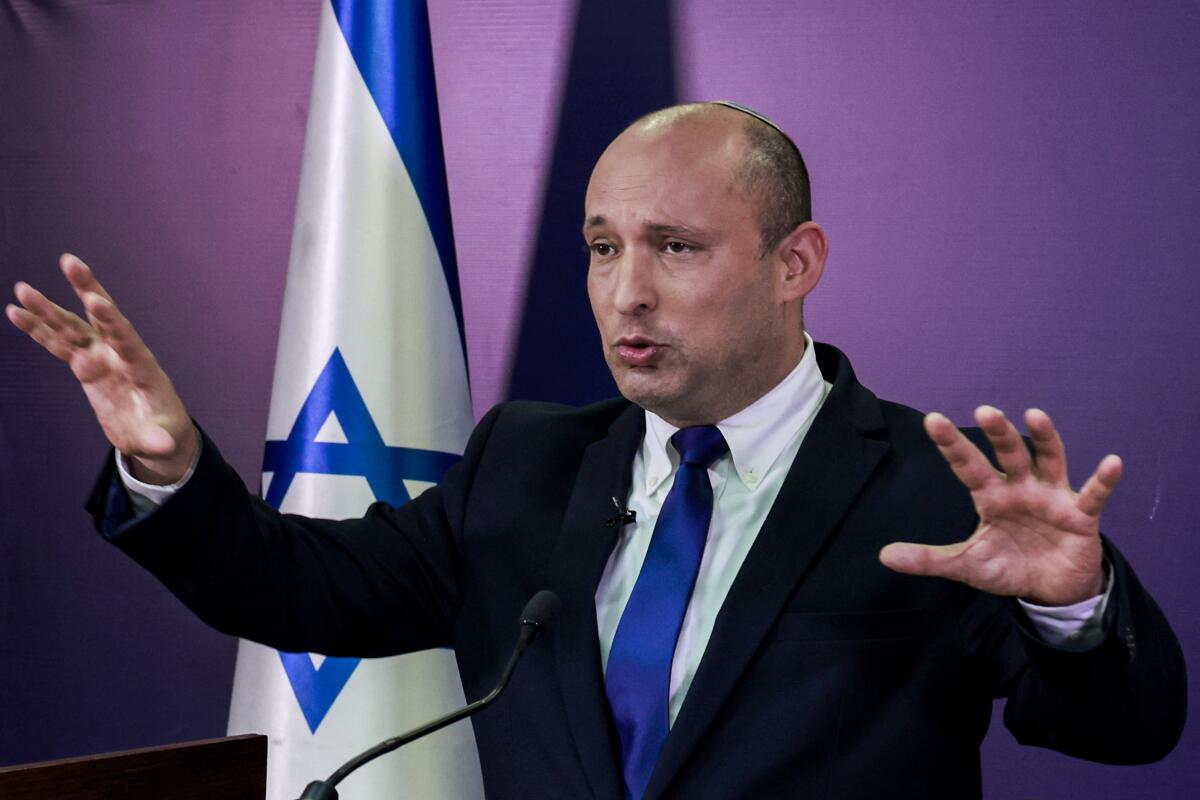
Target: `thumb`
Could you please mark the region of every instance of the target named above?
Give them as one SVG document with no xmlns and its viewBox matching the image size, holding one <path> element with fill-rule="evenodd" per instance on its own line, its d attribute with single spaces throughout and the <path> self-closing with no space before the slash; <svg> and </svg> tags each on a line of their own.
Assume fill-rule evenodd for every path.
<svg viewBox="0 0 1200 800">
<path fill-rule="evenodd" d="M 879 552 L 879 559 L 886 566 L 894 571 L 913 575 L 942 577 L 957 580 L 961 562 L 959 558 L 964 548 L 964 543 L 936 546 L 902 542 L 896 542 L 886 546 Z"/>
</svg>

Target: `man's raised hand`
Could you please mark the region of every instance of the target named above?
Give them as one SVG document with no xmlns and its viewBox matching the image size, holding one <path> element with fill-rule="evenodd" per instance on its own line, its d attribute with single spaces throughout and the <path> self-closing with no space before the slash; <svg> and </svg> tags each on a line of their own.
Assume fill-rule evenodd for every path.
<svg viewBox="0 0 1200 800">
<path fill-rule="evenodd" d="M 8 305 L 4 311 L 11 322 L 56 357 L 67 363 L 80 383 L 107 438 L 113 446 L 128 457 L 136 477 L 149 483 L 170 484 L 184 477 L 199 446 L 199 435 L 173 385 L 128 319 L 124 317 L 87 265 L 71 254 L 62 255 L 59 266 L 82 303 L 87 321 L 54 303 L 28 284 L 18 282 L 13 290 L 19 305 Z"/>
<path fill-rule="evenodd" d="M 884 565 L 903 573 L 944 577 L 996 595 L 1020 597 L 1032 603 L 1049 606 L 1068 605 L 1099 595 L 1103 588 L 1102 551 L 1099 530 L 1100 513 L 1122 475 L 1122 461 L 1115 455 L 1107 455 L 1077 494 L 1068 481 L 1065 449 L 1048 415 L 1034 408 L 1026 412 L 1025 421 L 1037 455 L 1035 461 L 1012 423 L 996 408 L 982 405 L 974 414 L 994 449 L 1002 473 L 945 416 L 935 413 L 925 417 L 925 428 L 960 481 L 968 488 L 979 516 L 979 526 L 966 541 L 941 547 L 897 542 L 884 547 L 879 556 Z"/>
</svg>

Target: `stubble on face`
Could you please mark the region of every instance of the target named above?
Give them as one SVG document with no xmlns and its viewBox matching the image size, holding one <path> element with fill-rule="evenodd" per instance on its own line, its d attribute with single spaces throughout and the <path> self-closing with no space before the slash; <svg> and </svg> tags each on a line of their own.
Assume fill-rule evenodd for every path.
<svg viewBox="0 0 1200 800">
<path fill-rule="evenodd" d="M 750 282 L 730 287 L 711 303 L 696 308 L 710 308 L 710 314 L 666 317 L 639 321 L 617 328 L 622 337 L 644 336 L 661 348 L 659 356 L 648 366 L 636 366 L 621 358 L 618 347 L 605 346 L 605 359 L 623 397 L 679 426 L 715 423 L 732 415 L 768 391 L 778 380 L 771 377 L 775 353 L 763 343 L 772 341 L 775 322 L 759 310 L 770 307 L 770 299 L 761 282 Z"/>
</svg>

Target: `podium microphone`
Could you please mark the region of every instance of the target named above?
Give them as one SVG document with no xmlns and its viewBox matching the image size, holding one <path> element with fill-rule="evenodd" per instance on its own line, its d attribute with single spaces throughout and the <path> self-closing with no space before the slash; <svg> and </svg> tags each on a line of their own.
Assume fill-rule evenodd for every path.
<svg viewBox="0 0 1200 800">
<path fill-rule="evenodd" d="M 522 613 L 520 634 L 512 654 L 495 688 L 486 696 L 451 713 L 401 735 L 384 741 L 360 754 L 339 768 L 325 781 L 312 781 L 304 790 L 299 800 L 338 800 L 338 793 L 334 787 L 355 770 L 378 757 L 467 717 L 495 701 L 506 687 L 522 654 L 528 646 L 549 624 L 561 606 L 561 602 L 556 594 L 548 590 L 541 590 L 529 600 Z"/>
</svg>

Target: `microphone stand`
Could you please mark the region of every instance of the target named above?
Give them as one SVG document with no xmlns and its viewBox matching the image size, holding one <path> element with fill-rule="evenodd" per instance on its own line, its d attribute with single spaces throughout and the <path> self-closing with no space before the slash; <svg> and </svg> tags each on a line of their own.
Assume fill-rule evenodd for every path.
<svg viewBox="0 0 1200 800">
<path fill-rule="evenodd" d="M 489 694 L 449 714 L 400 735 L 384 741 L 360 754 L 340 767 L 325 781 L 312 781 L 304 790 L 299 800 L 338 800 L 336 785 L 358 768 L 383 755 L 465 718 L 495 701 L 507 686 L 518 662 L 526 648 L 537 636 L 557 609 L 559 598 L 544 590 L 534 597 L 526 607 L 518 641 L 497 685 Z M 534 609 L 539 600 L 541 608 Z"/>
</svg>

